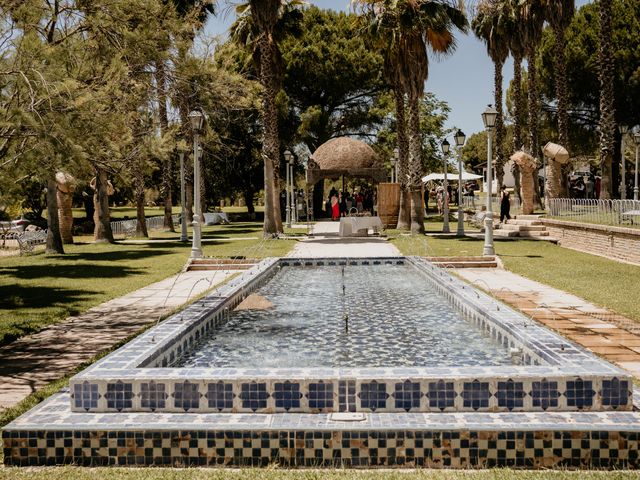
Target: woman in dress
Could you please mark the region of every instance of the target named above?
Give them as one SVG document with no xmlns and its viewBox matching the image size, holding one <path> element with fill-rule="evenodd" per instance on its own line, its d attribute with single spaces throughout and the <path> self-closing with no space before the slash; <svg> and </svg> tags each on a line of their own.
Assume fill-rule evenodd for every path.
<svg viewBox="0 0 640 480">
<path fill-rule="evenodd" d="M 338 199 L 336 195 L 334 194 L 331 198 L 331 217 L 333 221 L 334 221 L 338 220 L 340 216 L 339 205 Z"/>
</svg>

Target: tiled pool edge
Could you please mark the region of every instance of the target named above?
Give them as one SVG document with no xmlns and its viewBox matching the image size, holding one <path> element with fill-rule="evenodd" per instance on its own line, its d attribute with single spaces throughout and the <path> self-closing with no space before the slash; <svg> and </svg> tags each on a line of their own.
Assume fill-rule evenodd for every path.
<svg viewBox="0 0 640 480">
<path fill-rule="evenodd" d="M 363 422 L 331 421 L 327 414 L 211 414 L 207 415 L 130 413 L 126 414 L 81 414 L 68 411 L 68 392 L 53 396 L 24 416 L 6 426 L 2 433 L 6 465 L 25 466 L 74 464 L 88 466 L 112 465 L 131 466 L 255 466 L 279 465 L 290 467 L 378 467 L 479 468 L 502 467 L 529 468 L 639 468 L 640 423 L 638 412 L 534 413 L 487 414 L 477 413 L 440 413 L 367 414 Z M 67 408 L 67 414 L 60 414 L 60 408 Z"/>
<path fill-rule="evenodd" d="M 370 411 L 389 412 L 412 411 L 486 411 L 631 409 L 631 380 L 626 373 L 590 354 L 504 305 L 495 313 L 496 301 L 418 257 L 392 257 L 388 258 L 363 258 L 267 259 L 238 278 L 177 314 L 73 378 L 71 384 L 74 410 L 94 412 L 132 411 L 205 412 L 289 412 Z M 279 265 L 295 267 L 404 264 L 409 262 L 429 277 L 438 291 L 460 310 L 501 342 L 513 347 L 518 342 L 530 342 L 536 349 L 525 350 L 531 361 L 558 364 L 554 366 L 522 367 L 419 368 L 301 369 L 209 369 L 137 368 L 139 364 L 160 366 L 170 364 L 182 351 L 224 320 L 226 313 L 262 283 Z M 511 325 L 504 323 L 505 318 L 513 321 Z"/>
</svg>

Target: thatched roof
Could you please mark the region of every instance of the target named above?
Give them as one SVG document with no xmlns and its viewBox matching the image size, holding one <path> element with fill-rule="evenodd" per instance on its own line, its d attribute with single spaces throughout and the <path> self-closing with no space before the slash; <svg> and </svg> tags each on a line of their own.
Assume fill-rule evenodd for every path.
<svg viewBox="0 0 640 480">
<path fill-rule="evenodd" d="M 312 157 L 321 170 L 354 170 L 368 168 L 375 168 L 380 167 L 378 157 L 373 149 L 368 145 L 362 141 L 347 137 L 340 137 L 328 141 L 323 144 L 313 153 Z"/>
</svg>

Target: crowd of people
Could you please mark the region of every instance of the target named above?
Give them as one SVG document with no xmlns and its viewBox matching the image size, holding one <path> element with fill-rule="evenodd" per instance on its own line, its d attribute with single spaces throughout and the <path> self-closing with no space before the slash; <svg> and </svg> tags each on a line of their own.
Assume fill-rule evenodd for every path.
<svg viewBox="0 0 640 480">
<path fill-rule="evenodd" d="M 372 190 L 361 189 L 352 193 L 348 191 L 340 192 L 332 188 L 325 203 L 325 208 L 326 216 L 335 221 L 352 213 L 362 214 L 366 212 L 373 213 L 375 202 L 375 192 Z"/>
</svg>

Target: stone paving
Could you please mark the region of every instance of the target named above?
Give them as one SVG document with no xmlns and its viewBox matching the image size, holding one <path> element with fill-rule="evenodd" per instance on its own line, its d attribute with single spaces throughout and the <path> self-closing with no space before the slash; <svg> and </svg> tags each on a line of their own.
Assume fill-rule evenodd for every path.
<svg viewBox="0 0 640 480">
<path fill-rule="evenodd" d="M 497 298 L 515 307 L 539 322 L 613 363 L 627 370 L 636 377 L 640 378 L 640 325 L 630 319 L 604 308 L 594 305 L 579 297 L 501 269 L 488 269 L 459 269 L 455 271 L 457 275 L 485 291 L 489 291 Z"/>
<path fill-rule="evenodd" d="M 324 221 L 315 223 L 310 231 L 314 236 L 298 242 L 288 256 L 293 257 L 308 257 L 312 258 L 323 257 L 340 257 L 344 258 L 355 257 L 388 257 L 401 255 L 398 249 L 384 238 L 376 237 L 358 237 L 346 238 L 338 236 L 339 228 L 339 222 Z"/>
<path fill-rule="evenodd" d="M 215 286 L 236 272 L 232 270 L 181 273 L 90 309 L 82 315 L 71 317 L 38 333 L 24 337 L 0 349 L 0 410 L 14 405 L 39 388 L 71 372 L 79 365 L 150 324 L 156 322 L 165 314 Z"/>
</svg>

